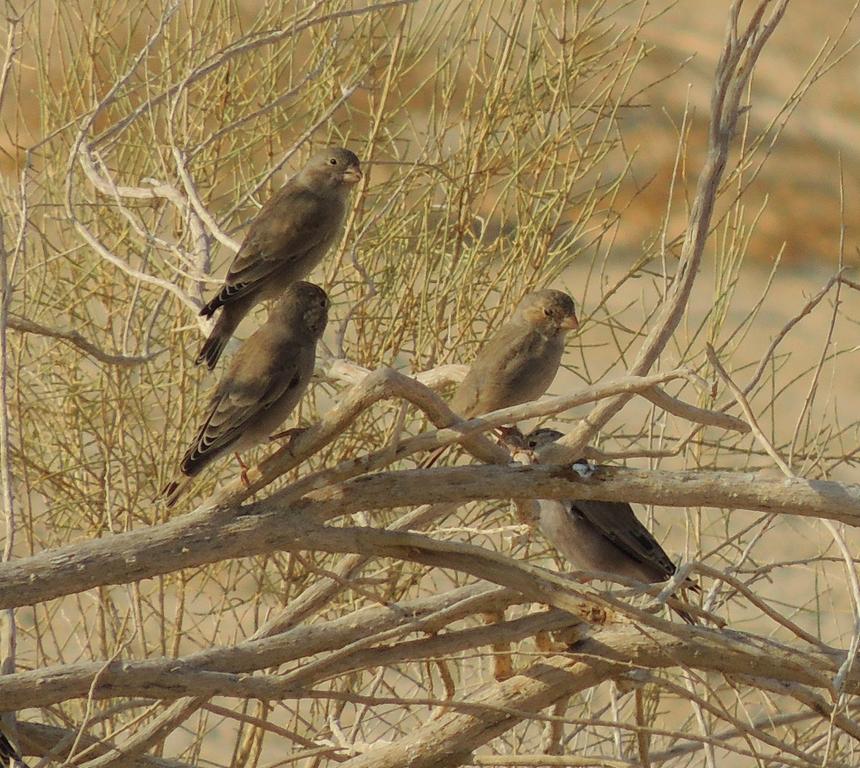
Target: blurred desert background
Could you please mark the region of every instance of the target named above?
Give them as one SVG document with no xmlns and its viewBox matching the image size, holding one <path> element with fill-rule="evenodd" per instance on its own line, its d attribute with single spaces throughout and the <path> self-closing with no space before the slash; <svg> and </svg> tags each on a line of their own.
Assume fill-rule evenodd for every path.
<svg viewBox="0 0 860 768">
<path fill-rule="evenodd" d="M 748 117 L 753 131 L 765 130 L 800 86 L 808 81 L 810 70 L 827 41 L 843 37 L 829 74 L 814 85 L 798 102 L 772 150 L 771 158 L 746 194 L 750 211 L 762 209 L 749 252 L 754 261 L 770 263 L 779 252 L 794 266 L 827 268 L 835 262 L 840 222 L 847 228 L 846 260 L 856 262 L 857 201 L 860 152 L 860 51 L 854 49 L 856 29 L 845 22 L 854 5 L 853 0 L 835 0 L 825 3 L 799 2 L 792 4 L 754 75 L 755 103 Z M 722 0 L 707 3 L 679 0 L 673 3 L 651 3 L 643 10 L 638 3 L 544 3 L 549 11 L 580 5 L 585 10 L 595 6 L 612 13 L 617 26 L 647 21 L 637 38 L 647 52 L 632 74 L 632 92 L 648 90 L 623 119 L 624 148 L 607 159 L 607 173 L 630 160 L 632 167 L 627 191 L 632 200 L 614 241 L 613 256 L 623 257 L 638 251 L 667 210 L 667 191 L 677 163 L 678 137 L 686 121 L 690 136 L 685 163 L 689 174 L 699 166 L 705 138 L 703 131 L 708 112 L 712 77 L 724 33 L 729 3 Z M 24 159 L 24 150 L 48 137 L 44 104 L 40 104 L 37 58 L 43 59 L 49 72 L 60 81 L 63 70 L 62 42 L 70 46 L 74 40 L 51 37 L 49 25 L 30 30 L 22 51 L 24 65 L 7 87 L 17 98 L 3 100 L 0 164 L 8 184 L 13 183 Z M 67 5 L 68 18 L 83 21 L 76 33 L 94 39 L 107 29 L 125 35 L 132 43 L 144 40 L 143 28 L 123 30 L 124 3 L 113 3 L 110 14 L 87 19 L 89 4 L 76 2 Z M 239 18 L 251 22 L 265 4 L 239 2 L 232 4 Z M 43 22 L 50 20 L 58 8 L 51 2 L 37 3 Z M 421 69 L 408 73 L 409 81 L 419 83 L 431 73 Z M 435 5 L 424 0 L 415 4 L 415 16 L 426 13 Z M 429 108 L 419 97 L 409 102 L 411 111 Z M 52 47 L 40 49 L 38 32 L 47 36 Z M 675 226 L 683 224 L 683 212 L 677 207 Z M 844 188 L 844 211 L 840 211 L 840 181 Z M 519 4 L 513 3 L 507 11 L 512 17 Z M 107 60 L 101 75 L 106 78 Z"/>
<path fill-rule="evenodd" d="M 97 160 L 116 183 L 144 187 L 151 177 L 183 186 L 170 149 L 180 145 L 207 211 L 236 239 L 265 192 L 298 166 L 307 144 L 344 143 L 359 153 L 371 142 L 367 187 L 339 255 L 313 275 L 335 296 L 336 320 L 326 333 L 326 346 L 369 368 L 382 363 L 413 371 L 444 362 L 468 362 L 483 335 L 524 286 L 547 283 L 570 290 L 583 322 L 551 392 L 557 394 L 625 372 L 666 291 L 704 155 L 712 81 L 730 3 L 685 0 L 669 3 L 490 3 L 479 8 L 423 1 L 380 11 L 376 26 L 353 19 L 280 45 L 277 65 L 258 74 L 240 59 L 164 113 L 117 130 L 145 97 L 131 88 L 89 125 Z M 20 556 L 75 540 L 162 522 L 166 515 L 148 502 L 207 395 L 210 382 L 189 364 L 201 330 L 188 306 L 111 269 L 76 232 L 66 217 L 64 195 L 80 195 L 81 219 L 137 269 L 185 287 L 196 299 L 213 290 L 231 254 L 212 239 L 204 277 L 183 259 L 193 239 L 188 220 L 147 201 L 127 204 L 156 237 L 180 246 L 165 259 L 107 194 L 92 192 L 81 172 L 65 187 L 77 128 L 148 38 L 162 6 L 143 11 L 129 3 L 37 2 L 15 33 L 21 62 L 7 77 L 0 107 L 0 164 L 5 240 L 13 243 L 25 188 L 32 235 L 18 262 L 11 312 L 44 324 L 79 331 L 102 346 L 138 356 L 165 345 L 170 353 L 137 368 L 100 370 L 55 340 L 12 334 L 18 497 L 27 526 L 15 545 Z M 860 168 L 860 21 L 850 0 L 794 1 L 761 57 L 729 164 L 756 145 L 744 169 L 726 178 L 692 301 L 659 366 L 691 365 L 709 380 L 702 342 L 713 342 L 742 387 L 771 344 L 840 268 L 857 279 Z M 169 577 L 157 585 L 100 589 L 111 610 L 70 598 L 18 612 L 21 668 L 129 653 L 170 655 L 246 637 L 335 562 L 310 554 L 311 565 L 278 555 Z M 766 434 L 799 475 L 856 482 L 860 401 L 857 336 L 860 292 L 833 285 L 781 342 L 750 399 Z M 829 534 L 813 519 L 710 508 L 684 510 L 654 507 L 639 512 L 671 555 L 730 571 L 825 642 L 844 649 L 855 625 L 843 564 Z M 548 81 L 565 73 L 527 58 L 542 45 L 562 47 L 566 28 L 591 17 L 608 19 L 582 54 L 595 57 L 582 98 L 621 89 L 623 107 L 607 97 L 593 123 L 610 138 L 602 144 L 571 119 L 572 143 L 559 142 L 557 156 L 598 158 L 571 186 L 541 159 L 554 153 L 538 140 L 518 153 L 545 116 L 533 105 L 555 103 Z M 231 46 L 231 35 L 259 35 L 279 13 L 266 3 L 182 5 L 167 40 L 189 42 L 176 59 L 155 44 L 141 82 L 173 83 Z M 539 536 L 513 528 L 508 505 L 471 505 L 436 532 L 562 568 Z M 366 743 L 423 722 L 420 713 L 367 715 L 364 709 L 288 702 L 272 707 L 272 720 L 315 740 L 334 718 Z M 753 439 L 706 428 L 690 448 L 660 459 L 630 458 L 633 467 L 775 470 Z M 612 451 L 672 448 L 687 427 L 637 399 L 600 435 L 599 448 Z M 172 734 L 164 755 L 190 754 L 201 764 L 226 765 L 244 724 L 213 708 L 197 728 Z M 361 587 L 385 585 L 392 600 L 412 588 L 425 594 L 461 583 L 462 576 L 406 566 L 373 569 Z M 356 450 L 365 435 L 383 439 L 394 417 L 392 408 L 316 459 L 324 463 Z M 734 628 L 785 638 L 749 604 L 725 609 Z M 458 202 L 455 193 L 477 137 L 489 148 L 468 173 L 483 180 Z M 631 738 L 591 736 L 582 725 L 579 746 L 627 754 Z M 665 722 L 682 731 L 692 721 L 687 704 L 663 695 Z M 723 386 L 715 395 L 686 386 L 675 394 L 707 408 L 731 401 Z M 390 694 L 422 694 L 424 685 L 405 674 L 383 685 Z M 484 107 L 504 102 L 512 117 L 478 131 Z M 302 102 L 303 69 L 316 68 L 321 101 Z M 488 675 L 488 662 L 461 661 L 465 688 Z M 336 386 L 317 391 L 300 420 L 337 399 Z M 260 765 L 279 765 L 279 744 L 268 741 L 253 754 Z M 552 206 L 561 206 L 551 229 L 520 227 L 525 211 L 552 221 Z M 609 716 L 606 691 L 583 698 L 584 710 Z M 473 35 L 502 41 L 487 49 L 512 70 L 508 82 Z M 286 3 L 282 14 L 299 18 L 327 4 Z M 375 690 L 368 671 L 345 682 L 342 689 Z M 366 76 L 347 98 L 350 66 L 367 65 Z M 51 712 L 56 722 L 80 717 L 73 701 Z M 573 88 L 564 114 L 589 115 Z M 248 114 L 230 141 L 206 143 Z M 132 616 L 141 635 L 128 645 L 123 616 Z M 420 53 L 390 64 L 421 33 Z M 755 701 L 745 711 L 751 718 L 780 708 Z M 338 608 L 361 606 L 365 594 L 357 589 Z M 702 752 L 691 752 L 679 765 L 706 765 Z M 561 426 L 586 414 L 584 407 L 552 422 Z M 522 156 L 525 171 L 513 174 L 504 165 Z M 860 550 L 860 535 L 844 532 L 853 554 Z M 462 51 L 451 60 L 444 53 L 455 38 Z M 362 312 L 352 318 L 349 307 L 360 297 Z M 755 765 L 735 754 L 727 765 Z M 292 96 L 268 111 L 282 91 Z M 136 335 L 132 315 L 149 336 Z"/>
</svg>

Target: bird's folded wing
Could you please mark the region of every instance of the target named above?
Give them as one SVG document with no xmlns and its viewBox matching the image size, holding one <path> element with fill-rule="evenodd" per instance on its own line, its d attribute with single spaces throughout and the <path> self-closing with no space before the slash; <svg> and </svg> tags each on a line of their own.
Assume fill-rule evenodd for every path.
<svg viewBox="0 0 860 768">
<path fill-rule="evenodd" d="M 518 384 L 532 374 L 531 367 L 534 363 L 534 352 L 532 348 L 536 335 L 520 325 L 503 328 L 483 346 L 451 402 L 452 410 L 467 418 L 521 402 L 517 397 Z"/>
<path fill-rule="evenodd" d="M 246 237 L 225 278 L 224 298 L 231 300 L 246 294 L 270 276 L 272 272 L 298 260 L 325 241 L 339 224 L 339 215 L 327 201 L 303 190 L 292 190 L 285 188 L 264 206 L 252 224 Z"/>
<path fill-rule="evenodd" d="M 217 453 L 240 437 L 242 433 L 254 419 L 280 399 L 290 390 L 300 385 L 301 380 L 298 355 L 287 355 L 282 358 L 290 361 L 287 367 L 280 365 L 277 371 L 257 377 L 245 377 L 239 381 L 234 381 L 217 393 L 211 404 L 207 417 L 182 462 L 183 469 Z"/>
<path fill-rule="evenodd" d="M 570 502 L 572 512 L 580 514 L 593 525 L 609 540 L 630 557 L 641 563 L 652 564 L 664 570 L 668 576 L 675 572 L 675 567 L 653 535 L 638 520 L 629 504 L 618 502 L 579 500 Z"/>
</svg>

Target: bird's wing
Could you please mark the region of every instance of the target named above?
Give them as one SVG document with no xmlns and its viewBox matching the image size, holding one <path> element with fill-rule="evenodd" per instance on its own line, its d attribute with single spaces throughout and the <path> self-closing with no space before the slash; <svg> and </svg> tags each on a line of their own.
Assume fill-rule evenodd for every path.
<svg viewBox="0 0 860 768">
<path fill-rule="evenodd" d="M 246 365 L 241 368 L 239 374 L 220 386 L 213 397 L 205 420 L 182 460 L 182 470 L 186 471 L 206 462 L 236 441 L 254 418 L 272 406 L 291 390 L 303 385 L 302 368 L 302 357 L 306 355 L 308 345 L 297 343 L 284 345 L 274 356 L 258 356 L 259 365 Z"/>
<path fill-rule="evenodd" d="M 229 268 L 221 294 L 222 301 L 229 302 L 241 297 L 252 291 L 275 271 L 298 260 L 325 242 L 338 228 L 342 215 L 340 202 L 317 196 L 305 188 L 292 186 L 289 183 L 264 205 L 252 223 L 240 249 Z"/>
<path fill-rule="evenodd" d="M 598 529 L 601 534 L 627 555 L 640 563 L 653 565 L 664 571 L 667 577 L 675 572 L 675 565 L 645 526 L 638 520 L 629 504 L 620 502 L 577 500 L 568 503 L 569 513 L 581 516 Z"/>
<path fill-rule="evenodd" d="M 482 347 L 466 376 L 458 388 L 451 402 L 452 409 L 460 415 L 471 417 L 504 407 L 517 404 L 524 401 L 521 396 L 522 384 L 535 376 L 534 366 L 538 364 L 542 347 L 539 335 L 521 326 L 504 327 Z"/>
</svg>

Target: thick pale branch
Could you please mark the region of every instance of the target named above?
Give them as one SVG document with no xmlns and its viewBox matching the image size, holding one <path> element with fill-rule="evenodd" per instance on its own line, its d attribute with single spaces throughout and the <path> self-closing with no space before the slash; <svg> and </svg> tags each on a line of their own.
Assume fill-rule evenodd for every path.
<svg viewBox="0 0 860 768">
<path fill-rule="evenodd" d="M 391 630 L 437 632 L 449 624 L 488 607 L 500 610 L 524 599 L 515 592 L 484 584 L 474 584 L 438 595 L 399 603 L 384 607 L 369 607 L 324 623 L 298 627 L 283 633 L 261 639 L 251 639 L 230 647 L 211 648 L 179 658 L 157 658 L 141 661 L 119 662 L 94 661 L 43 668 L 0 677 L 0 710 L 50 705 L 69 699 L 93 695 L 99 698 L 110 696 L 151 696 L 155 698 L 171 698 L 212 693 L 209 681 L 219 682 L 228 688 L 236 682 L 228 677 L 277 666 L 320 653 L 339 650 L 356 640 Z M 204 673 L 196 680 L 195 673 Z"/>
<path fill-rule="evenodd" d="M 24 754 L 61 759 L 65 765 L 76 765 L 83 761 L 74 758 L 66 762 L 64 751 L 77 740 L 79 748 L 98 755 L 107 754 L 112 748 L 112 744 L 100 740 L 86 734 L 81 735 L 76 731 L 33 722 L 22 721 L 16 724 L 22 748 Z M 132 756 L 128 755 L 123 764 L 127 768 L 192 768 L 189 764 L 174 760 L 146 755 Z M 60 744 L 65 745 L 63 749 L 56 749 Z"/>
<path fill-rule="evenodd" d="M 799 654 L 783 647 L 774 647 L 766 640 L 734 632 L 682 627 L 678 633 L 669 636 L 655 630 L 629 626 L 593 627 L 568 656 L 552 656 L 504 682 L 487 685 L 464 702 L 454 702 L 446 713 L 397 742 L 380 746 L 343 764 L 353 768 L 448 768 L 467 762 L 472 751 L 564 697 L 593 687 L 604 680 L 641 668 L 685 667 L 729 674 L 750 674 L 742 670 L 757 670 L 766 675 L 828 689 L 835 666 L 833 659 Z M 855 676 L 854 691 L 859 687 Z"/>
<path fill-rule="evenodd" d="M 828 481 L 773 479 L 750 473 L 714 472 L 655 472 L 605 467 L 586 480 L 566 466 L 518 466 L 487 465 L 390 472 L 356 478 L 338 486 L 327 488 L 284 506 L 265 501 L 246 506 L 238 517 L 236 508 L 193 513 L 161 525 L 71 545 L 0 566 L 0 607 L 26 605 L 102 585 L 126 583 L 233 557 L 243 557 L 279 550 L 324 549 L 330 532 L 322 536 L 314 523 L 353 512 L 443 502 L 519 498 L 596 499 L 676 506 L 717 506 L 826 518 L 860 526 L 860 486 Z"/>
<path fill-rule="evenodd" d="M 0 700 L 4 709 L 46 706 L 73 698 L 91 697 L 98 700 L 119 697 L 146 698 L 172 700 L 187 696 L 208 698 L 218 696 L 275 701 L 291 698 L 301 698 L 310 687 L 333 677 L 364 668 L 418 661 L 488 646 L 495 642 L 518 642 L 539 632 L 563 629 L 577 624 L 579 620 L 561 611 L 551 611 L 497 624 L 447 632 L 417 640 L 367 648 L 345 654 L 337 653 L 338 647 L 327 642 L 322 650 L 335 652 L 321 660 L 300 665 L 295 671 L 282 675 L 247 675 L 267 666 L 246 653 L 241 669 L 230 671 L 227 664 L 217 664 L 219 669 L 187 663 L 182 659 L 163 659 L 102 665 L 102 671 L 90 677 L 92 689 L 82 685 L 84 678 L 74 669 L 76 680 L 74 687 L 69 685 L 63 667 L 53 668 L 53 678 L 43 677 L 39 682 L 44 688 L 33 688 L 35 673 L 26 681 L 24 674 L 16 675 Z M 283 642 L 282 657 L 288 654 L 294 658 L 309 658 L 314 654 L 302 646 L 293 647 L 291 652 Z M 360 626 L 353 626 L 349 642 L 362 635 Z M 304 634 L 312 634 L 310 627 L 301 629 Z M 410 631 L 410 626 L 404 626 L 403 633 Z"/>
<path fill-rule="evenodd" d="M 374 371 L 359 365 L 345 358 L 335 357 L 319 356 L 316 363 L 315 375 L 328 381 L 354 385 L 359 384 Z M 443 364 L 428 370 L 413 374 L 413 378 L 434 391 L 439 389 L 462 381 L 469 369 L 469 365 L 461 364 Z"/>
<path fill-rule="evenodd" d="M 682 369 L 642 377 L 628 376 L 585 388 L 571 395 L 558 396 L 497 410 L 470 420 L 461 420 L 423 381 L 439 380 L 432 370 L 413 378 L 388 368 L 381 368 L 365 375 L 319 422 L 261 463 L 258 468 L 249 473 L 250 486 L 238 481 L 221 492 L 207 505 L 224 506 L 240 503 L 285 472 L 293 468 L 337 437 L 365 410 L 380 399 L 400 397 L 421 409 L 434 424 L 442 428 L 346 461 L 308 476 L 277 494 L 278 502 L 294 499 L 314 489 L 367 472 L 380 469 L 417 452 L 461 442 L 479 460 L 503 465 L 510 461 L 509 453 L 480 435 L 496 427 L 528 419 L 557 414 L 577 406 L 623 393 L 640 393 L 674 413 L 697 422 L 745 432 L 749 429 L 746 423 L 737 418 L 691 406 L 656 389 L 658 384 L 691 376 L 690 372 Z"/>
</svg>

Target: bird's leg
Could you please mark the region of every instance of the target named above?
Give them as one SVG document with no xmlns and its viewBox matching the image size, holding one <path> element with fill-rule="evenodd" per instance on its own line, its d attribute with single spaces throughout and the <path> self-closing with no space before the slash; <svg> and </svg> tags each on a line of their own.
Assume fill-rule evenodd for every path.
<svg viewBox="0 0 860 768">
<path fill-rule="evenodd" d="M 294 427 L 272 435 L 268 439 L 273 442 L 284 439 L 289 439 L 288 445 L 297 437 L 301 434 L 307 431 L 308 427 Z"/>
<path fill-rule="evenodd" d="M 250 487 L 250 482 L 248 476 L 248 471 L 249 467 L 244 462 L 241 458 L 238 452 L 234 452 L 234 456 L 235 456 L 239 464 L 241 469 L 240 478 L 242 482 L 245 487 Z"/>
<path fill-rule="evenodd" d="M 492 646 L 493 653 L 494 673 L 494 677 L 497 682 L 506 680 L 514 675 L 510 644 L 508 643 L 494 643 Z M 485 625 L 490 625 L 497 624 L 504 621 L 505 615 L 504 609 L 500 611 L 487 611 L 483 612 L 482 617 Z"/>
</svg>

